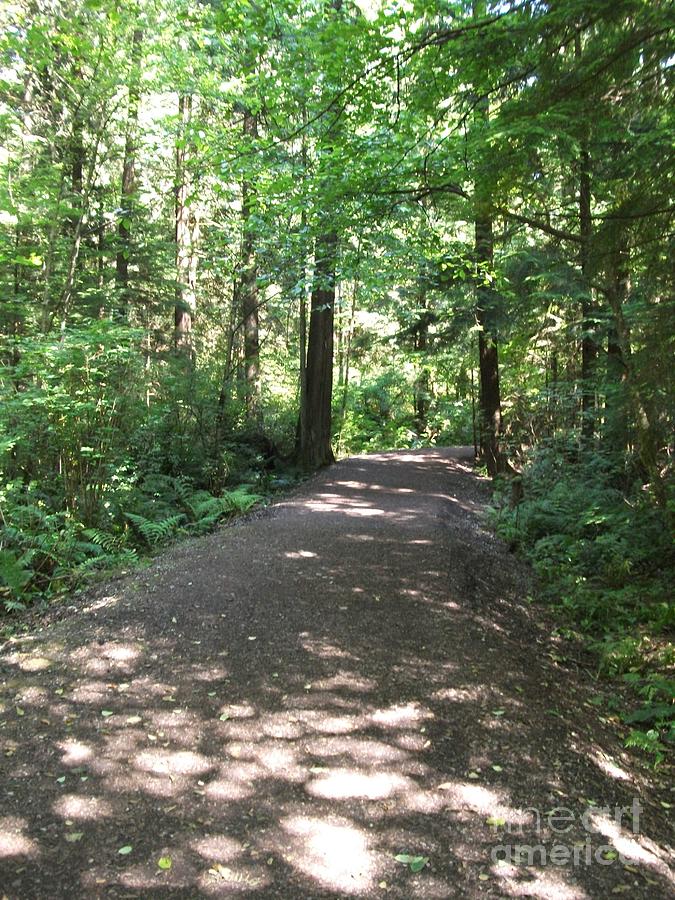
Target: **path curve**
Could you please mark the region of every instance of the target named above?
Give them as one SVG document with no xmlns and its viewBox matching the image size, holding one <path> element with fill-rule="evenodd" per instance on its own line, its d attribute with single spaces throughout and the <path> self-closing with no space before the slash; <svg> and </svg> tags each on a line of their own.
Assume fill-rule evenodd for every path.
<svg viewBox="0 0 675 900">
<path fill-rule="evenodd" d="M 0 659 L 3 693 L 1 725 L 0 896 L 11 900 L 97 898 L 430 898 L 527 897 L 565 899 L 669 897 L 665 810 L 622 755 L 617 737 L 599 723 L 583 677 L 558 665 L 546 630 L 535 623 L 544 613 L 527 605 L 528 573 L 483 521 L 488 488 L 472 471 L 467 451 L 439 449 L 356 457 L 335 465 L 260 516 L 172 549 L 143 572 L 108 585 L 67 609 L 64 618 L 6 646 Z M 499 865 L 492 859 L 498 846 L 522 848 L 512 864 Z M 626 812 L 617 827 L 613 811 L 640 802 L 634 830 Z M 419 873 L 394 858 L 402 854 L 429 860 Z M 621 851 L 633 860 L 627 869 L 615 855 Z M 553 807 L 568 809 L 551 820 Z"/>
</svg>

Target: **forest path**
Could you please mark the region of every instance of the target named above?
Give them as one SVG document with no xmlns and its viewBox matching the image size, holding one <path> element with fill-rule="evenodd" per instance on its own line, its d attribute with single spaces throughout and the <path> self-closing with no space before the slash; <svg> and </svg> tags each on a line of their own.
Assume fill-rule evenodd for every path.
<svg viewBox="0 0 675 900">
<path fill-rule="evenodd" d="M 410 898 L 526 897 L 545 898 L 670 897 L 664 808 L 623 758 L 616 735 L 599 724 L 583 677 L 560 666 L 546 632 L 525 602 L 528 572 L 483 523 L 487 486 L 472 472 L 468 452 L 438 449 L 353 458 L 330 468 L 262 515 L 170 550 L 146 570 L 100 589 L 46 627 L 7 644 L 0 660 L 3 688 L 0 836 L 0 896 L 10 900 L 113 897 Z M 534 847 L 534 865 L 493 863 L 490 852 L 501 844 Z M 639 800 L 639 822 L 615 822 L 614 807 L 630 807 Z M 422 872 L 394 859 L 397 854 L 429 858 Z M 541 859 L 557 843 L 557 861 L 577 852 L 577 864 Z M 553 807 L 568 807 L 557 821 L 546 818 Z M 628 869 L 614 856 L 620 851 L 635 860 Z"/>
</svg>

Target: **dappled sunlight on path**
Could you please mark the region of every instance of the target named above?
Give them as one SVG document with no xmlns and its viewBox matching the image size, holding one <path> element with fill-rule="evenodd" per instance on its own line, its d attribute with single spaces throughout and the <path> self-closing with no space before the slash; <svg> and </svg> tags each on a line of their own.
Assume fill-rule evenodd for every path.
<svg viewBox="0 0 675 900">
<path fill-rule="evenodd" d="M 613 816 L 615 806 L 628 807 L 644 788 L 629 772 L 612 734 L 594 731 L 584 688 L 545 655 L 542 637 L 524 605 L 525 573 L 480 519 L 483 491 L 462 455 L 435 450 L 355 458 L 334 467 L 261 517 L 179 548 L 140 574 L 109 587 L 64 620 L 37 634 L 10 642 L 2 657 L 4 797 L 0 828 L 0 896 L 17 898 L 257 896 L 291 898 L 383 897 L 402 898 L 532 897 L 562 900 L 607 896 L 616 888 L 632 897 L 669 896 L 667 849 L 654 839 L 660 814 L 645 798 L 639 831 Z M 610 857 L 576 866 L 531 859 L 498 860 L 493 851 L 501 846 L 572 848 L 585 843 Z M 565 833 L 556 832 L 547 814 L 555 807 L 568 807 L 573 820 Z M 422 858 L 420 872 L 394 857 Z"/>
</svg>

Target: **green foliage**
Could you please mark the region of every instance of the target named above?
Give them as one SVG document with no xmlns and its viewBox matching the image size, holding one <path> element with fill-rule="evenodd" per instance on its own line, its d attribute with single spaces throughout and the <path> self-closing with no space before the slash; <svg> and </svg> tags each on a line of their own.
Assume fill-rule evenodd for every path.
<svg viewBox="0 0 675 900">
<path fill-rule="evenodd" d="M 244 512 L 264 498 L 244 485 L 216 496 L 203 489 L 195 491 L 187 480 L 155 475 L 146 477 L 140 485 L 132 482 L 117 483 L 116 490 L 107 490 L 106 511 L 100 518 L 107 527 L 87 527 L 70 513 L 50 509 L 47 497 L 39 497 L 36 486 L 26 489 L 16 481 L 4 489 L 0 498 L 4 516 L 14 524 L 0 529 L 3 548 L 0 552 L 0 597 L 7 611 L 21 609 L 34 599 L 46 599 L 71 587 L 96 571 L 105 571 L 133 565 L 141 554 L 152 552 L 182 534 L 200 535 L 211 531 L 223 520 Z"/>
<path fill-rule="evenodd" d="M 172 515 L 158 521 L 151 521 L 140 515 L 126 512 L 125 514 L 144 541 L 151 547 L 165 543 L 177 533 L 178 529 L 184 518 L 182 514 Z"/>
<path fill-rule="evenodd" d="M 666 744 L 673 740 L 673 682 L 660 674 L 669 664 L 662 654 L 650 653 L 651 644 L 672 632 L 675 611 L 667 599 L 675 576 L 675 559 L 666 510 L 655 508 L 636 477 L 628 487 L 625 468 L 618 469 L 616 458 L 589 451 L 581 452 L 564 442 L 541 446 L 532 456 L 522 475 L 524 499 L 512 508 L 508 484 L 497 493 L 494 517 L 500 534 L 529 557 L 539 577 L 543 596 L 553 602 L 573 629 L 586 635 L 599 657 L 599 673 L 611 677 L 622 675 L 645 697 L 644 707 L 625 718 L 627 724 L 651 723 L 649 732 L 636 728 L 629 738 L 631 746 L 649 749 L 661 760 Z"/>
<path fill-rule="evenodd" d="M 343 417 L 336 409 L 337 443 L 343 453 L 349 454 L 434 445 L 467 445 L 472 443 L 470 399 L 446 393 L 446 385 L 437 393 L 429 395 L 426 420 L 422 429 L 414 414 L 415 373 L 412 367 L 408 373 L 385 372 L 381 376 L 364 379 L 360 384 L 351 386 Z"/>
<path fill-rule="evenodd" d="M 497 346 L 502 422 L 500 463 L 524 464 L 524 501 L 510 510 L 508 493 L 500 500 L 499 529 L 530 558 L 569 626 L 595 637 L 604 674 L 630 673 L 639 663 L 645 636 L 664 635 L 674 619 L 666 598 L 674 560 L 668 539 L 675 517 L 672 435 L 675 431 L 675 382 L 669 187 L 673 182 L 672 5 L 662 0 L 554 4 L 423 3 L 335 4 L 311 0 L 283 4 L 156 2 L 123 7 L 117 0 L 18 0 L 0 7 L 0 598 L 8 610 L 49 597 L 96 570 L 129 563 L 180 535 L 204 533 L 289 477 L 279 463 L 293 454 L 300 401 L 300 350 L 313 317 L 305 315 L 327 230 L 337 237 L 334 305 L 334 359 L 324 359 L 324 389 L 333 381 L 333 433 L 338 454 L 475 441 L 474 430 L 498 430 L 494 415 L 482 421 L 478 348 Z M 479 254 L 476 240 L 479 222 L 492 237 Z M 173 330 L 189 309 L 190 329 Z"/>
</svg>

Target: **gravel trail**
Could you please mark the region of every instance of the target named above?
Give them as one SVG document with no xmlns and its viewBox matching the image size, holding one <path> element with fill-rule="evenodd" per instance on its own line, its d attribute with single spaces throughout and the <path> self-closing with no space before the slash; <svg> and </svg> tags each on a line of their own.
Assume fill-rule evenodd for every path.
<svg viewBox="0 0 675 900">
<path fill-rule="evenodd" d="M 5 646 L 0 657 L 0 897 L 9 900 L 100 898 L 434 898 L 525 897 L 569 900 L 673 897 L 667 814 L 675 799 L 632 767 L 611 724 L 599 721 L 590 674 L 562 660 L 542 609 L 527 603 L 531 574 L 488 529 L 484 514 L 489 488 L 472 470 L 468 451 L 457 447 L 354 457 L 320 473 L 283 501 L 229 528 L 171 549 L 146 569 L 100 587 Z"/>
</svg>

